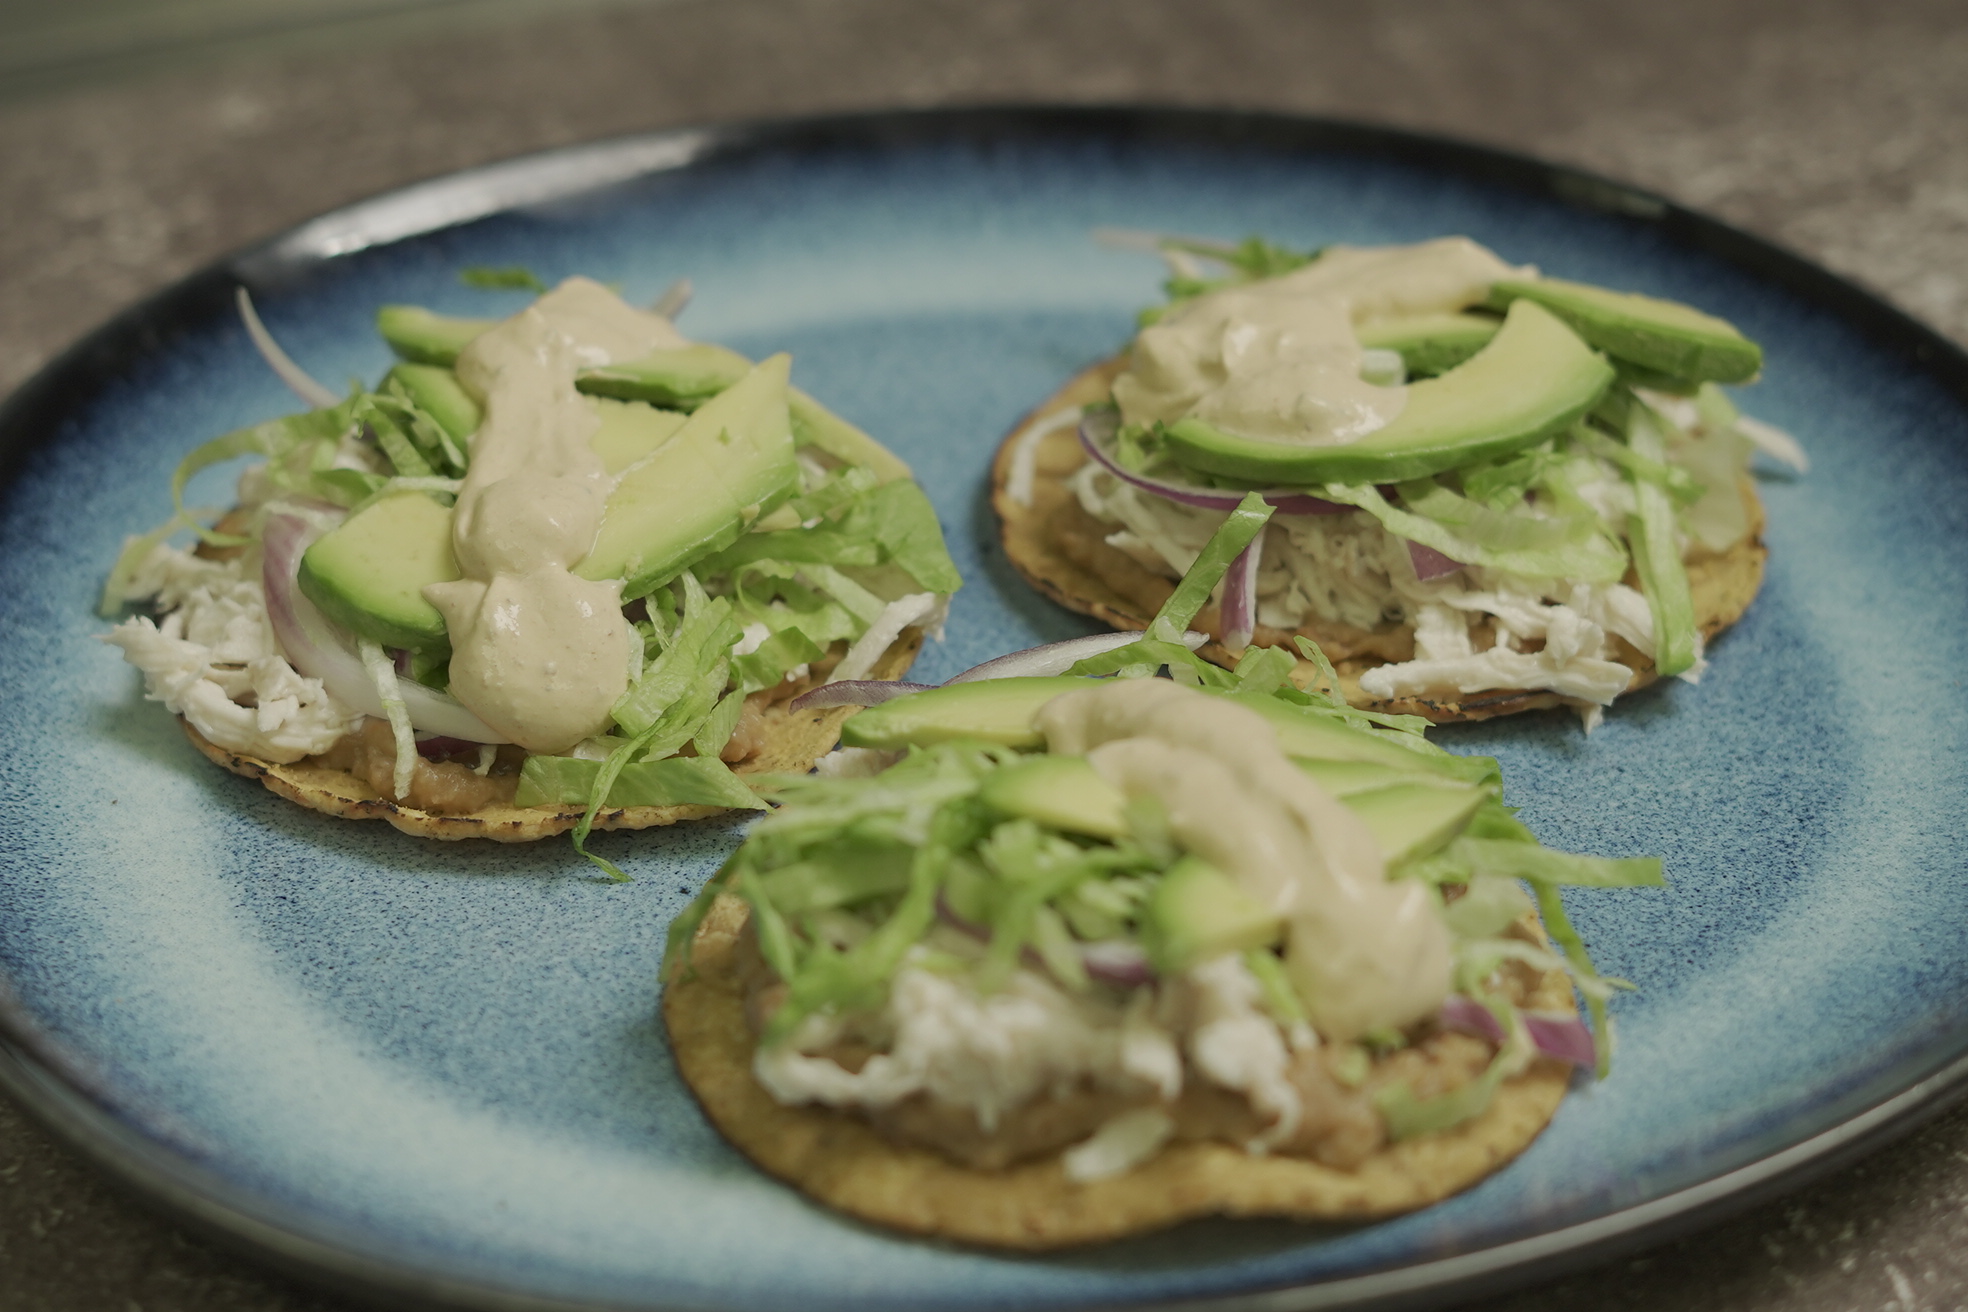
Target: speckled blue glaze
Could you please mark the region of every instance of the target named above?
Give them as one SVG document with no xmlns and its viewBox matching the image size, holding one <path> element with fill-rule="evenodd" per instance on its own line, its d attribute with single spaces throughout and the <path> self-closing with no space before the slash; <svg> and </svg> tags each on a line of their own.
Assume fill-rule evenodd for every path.
<svg viewBox="0 0 1968 1312">
<path fill-rule="evenodd" d="M 839 1219 L 758 1174 L 709 1130 L 675 1075 L 655 1013 L 664 927 L 743 832 L 733 821 L 596 840 L 636 881 L 601 883 L 565 846 L 438 845 L 302 811 L 203 762 L 98 634 L 92 601 L 122 536 L 167 514 L 167 475 L 185 450 L 214 434 L 294 408 L 228 316 L 196 317 L 62 417 L 0 500 L 0 828 L 0 979 L 76 1090 L 138 1142 L 291 1231 L 385 1268 L 571 1303 L 777 1309 L 1062 1306 L 1219 1295 L 1335 1279 L 1493 1246 L 1657 1199 L 1811 1137 L 1968 1051 L 1968 917 L 1960 913 L 1968 792 L 1960 654 L 1968 645 L 1968 416 L 1938 385 L 1794 294 L 1632 222 L 1420 166 L 1357 155 L 1127 140 L 1092 131 L 998 142 L 768 148 L 342 257 L 261 289 L 264 319 L 316 377 L 377 376 L 388 357 L 369 320 L 389 300 L 478 315 L 507 312 L 523 298 L 461 287 L 460 266 L 524 264 L 548 279 L 587 272 L 645 301 L 679 275 L 697 285 L 685 329 L 752 353 L 792 350 L 799 382 L 909 458 L 934 499 L 967 584 L 915 677 L 936 681 L 998 652 L 1086 632 L 1086 622 L 1032 596 L 1003 563 L 983 488 L 994 445 L 1021 413 L 1122 341 L 1161 276 L 1155 260 L 1095 248 L 1088 230 L 1104 223 L 1301 244 L 1400 241 L 1459 231 L 1552 273 L 1686 299 L 1732 319 L 1767 348 L 1767 381 L 1740 394 L 1747 411 L 1795 432 L 1814 458 L 1809 477 L 1765 476 L 1772 564 L 1762 598 L 1716 649 L 1706 678 L 1628 698 L 1589 739 L 1569 717 L 1539 716 L 1443 733 L 1449 746 L 1501 756 L 1514 801 L 1548 844 L 1601 853 L 1663 855 L 1671 887 L 1568 899 L 1601 966 L 1640 985 L 1617 1003 L 1621 1044 L 1611 1080 L 1579 1087 L 1523 1159 L 1461 1197 L 1408 1218 L 1352 1230 L 1222 1223 L 1036 1261 L 904 1241 Z M 223 505 L 231 470 L 198 480 L 192 502 Z"/>
</svg>

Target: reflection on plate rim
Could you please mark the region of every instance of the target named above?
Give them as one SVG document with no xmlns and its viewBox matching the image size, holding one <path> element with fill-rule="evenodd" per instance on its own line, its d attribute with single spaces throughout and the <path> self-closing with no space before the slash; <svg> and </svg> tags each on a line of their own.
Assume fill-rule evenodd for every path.
<svg viewBox="0 0 1968 1312">
<path fill-rule="evenodd" d="M 156 346 L 160 329 L 222 309 L 237 282 L 258 289 L 344 254 L 432 233 L 500 213 L 707 162 L 765 151 L 1071 136 L 1154 145 L 1215 142 L 1274 149 L 1358 154 L 1436 169 L 1651 225 L 1675 245 L 1707 253 L 1817 304 L 1968 403 L 1968 354 L 1936 332 L 1850 283 L 1770 243 L 1637 189 L 1579 170 L 1444 137 L 1340 121 L 1283 115 L 1158 108 L 1041 106 L 881 112 L 665 130 L 560 148 L 422 181 L 330 212 L 202 269 L 122 312 L 45 366 L 0 407 L 0 441 L 9 433 L 49 433 L 68 400 Z M 1315 1284 L 1226 1296 L 1180 1306 L 1275 1309 L 1394 1306 L 1449 1288 L 1469 1297 L 1549 1276 L 1679 1233 L 1803 1183 L 1908 1132 L 1968 1092 L 1968 1057 L 1939 1066 L 1826 1131 L 1694 1186 L 1582 1223 L 1468 1253 Z M 167 1213 L 230 1246 L 283 1268 L 357 1290 L 499 1309 L 593 1308 L 449 1279 L 320 1239 L 320 1217 L 307 1228 L 265 1220 L 266 1205 L 128 1128 L 90 1098 L 92 1079 L 43 1034 L 0 978 L 0 1084 L 61 1138 Z M 0 485 L 10 481 L 30 442 L 0 447 Z"/>
</svg>

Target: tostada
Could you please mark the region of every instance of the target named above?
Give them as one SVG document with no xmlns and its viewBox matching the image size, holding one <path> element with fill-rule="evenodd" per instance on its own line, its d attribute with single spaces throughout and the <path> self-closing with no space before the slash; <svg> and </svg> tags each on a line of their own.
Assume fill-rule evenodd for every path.
<svg viewBox="0 0 1968 1312">
<path fill-rule="evenodd" d="M 1141 628 L 1242 493 L 1260 489 L 1280 512 L 1203 616 L 1212 658 L 1231 661 L 1246 643 L 1281 646 L 1302 635 L 1325 648 L 1352 703 L 1452 722 L 1562 704 L 1592 722 L 1620 694 L 1666 676 L 1699 677 L 1705 642 L 1739 618 L 1761 585 L 1763 512 L 1747 467 L 1758 447 L 1802 467 L 1803 455 L 1788 435 L 1740 415 L 1719 385 L 1754 379 L 1762 352 L 1731 325 L 1685 305 L 1541 276 L 1461 237 L 1407 245 L 1289 252 L 1254 238 L 1240 245 L 1161 240 L 1178 273 L 1123 355 L 1087 369 L 1012 431 L 994 463 L 993 498 L 1010 560 L 1045 595 L 1120 628 Z"/>
<path fill-rule="evenodd" d="M 1232 672 L 1198 659 L 1179 638 L 1192 611 L 1268 515 L 1254 500 L 1230 519 L 1145 636 L 1064 665 L 1046 648 L 934 689 L 902 687 L 846 722 L 843 750 L 810 776 L 781 781 L 777 803 L 672 930 L 663 1011 L 680 1071 L 713 1123 L 756 1164 L 836 1209 L 901 1230 L 985 1245 L 1037 1250 L 1111 1239 L 1210 1214 L 1358 1221 L 1422 1207 L 1478 1182 L 1527 1147 L 1555 1112 L 1577 1067 L 1607 1069 L 1609 989 L 1566 919 L 1558 887 L 1659 884 L 1657 860 L 1581 857 L 1544 848 L 1502 802 L 1496 761 L 1449 754 L 1423 737 L 1424 720 L 1356 711 L 1330 692 L 1298 690 L 1287 651 L 1252 647 Z"/>
<path fill-rule="evenodd" d="M 902 674 L 959 583 L 931 506 L 898 457 L 791 385 L 786 355 L 757 362 L 681 335 L 668 314 L 634 308 L 597 281 L 570 277 L 504 321 L 446 318 L 412 306 L 384 307 L 377 324 L 400 360 L 377 385 L 338 398 L 302 373 L 267 336 L 242 291 L 241 311 L 268 361 L 316 408 L 217 438 L 188 456 L 173 479 L 174 517 L 126 547 L 105 588 L 105 613 L 134 602 L 150 607 L 107 633 L 206 756 L 305 806 L 430 837 L 527 840 L 572 829 L 637 828 L 761 805 L 743 777 L 761 770 L 803 769 L 832 747 L 843 710 L 790 711 L 790 699 L 816 683 Z M 239 479 L 238 506 L 212 527 L 183 510 L 185 481 L 203 466 L 248 454 L 264 457 Z M 200 540 L 191 552 L 166 541 L 188 527 Z"/>
</svg>

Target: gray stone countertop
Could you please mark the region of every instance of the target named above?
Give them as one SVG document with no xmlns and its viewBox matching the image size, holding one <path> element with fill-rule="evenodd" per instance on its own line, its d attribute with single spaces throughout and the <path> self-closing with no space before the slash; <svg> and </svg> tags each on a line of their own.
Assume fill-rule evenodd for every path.
<svg viewBox="0 0 1968 1312">
<path fill-rule="evenodd" d="M 227 251 L 344 202 L 423 177 L 535 149 L 622 132 L 730 118 L 981 102 L 1153 102 L 1308 112 L 1438 131 L 1612 174 L 1721 216 L 1864 283 L 1958 341 L 1968 340 L 1968 11 L 1959 0 L 1674 0 L 1343 3 L 1291 0 L 678 0 L 674 3 L 501 11 L 477 23 L 324 34 L 314 46 L 255 51 L 0 102 L 0 392 L 10 389 L 108 315 Z M 1958 1110 L 1855 1166 L 1685 1240 L 1479 1305 L 1494 1312 L 1592 1308 L 1703 1312 L 1940 1312 L 1968 1307 L 1968 1111 Z M 294 1284 L 158 1220 L 0 1099 L 0 1309 L 293 1312 L 354 1306 L 345 1297 Z"/>
</svg>

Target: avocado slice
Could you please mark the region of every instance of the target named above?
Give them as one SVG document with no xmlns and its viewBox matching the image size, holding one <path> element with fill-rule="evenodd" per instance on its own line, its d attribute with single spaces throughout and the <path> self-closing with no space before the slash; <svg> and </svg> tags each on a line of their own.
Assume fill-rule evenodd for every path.
<svg viewBox="0 0 1968 1312">
<path fill-rule="evenodd" d="M 1389 865 L 1436 851 L 1460 833 L 1489 794 L 1488 790 L 1436 781 L 1395 784 L 1346 796 L 1341 802 L 1367 823 Z"/>
<path fill-rule="evenodd" d="M 576 387 L 587 394 L 622 400 L 645 401 L 661 407 L 690 411 L 740 379 L 752 365 L 745 357 L 720 346 L 695 342 L 688 347 L 656 352 L 639 359 L 581 371 Z M 912 477 L 909 466 L 863 431 L 834 414 L 809 395 L 795 388 L 788 395 L 796 447 L 816 446 L 844 462 L 869 467 L 883 483 Z M 450 367 L 463 347 L 498 321 L 444 317 L 419 306 L 384 306 L 376 317 L 379 331 L 397 355 L 408 362 Z"/>
<path fill-rule="evenodd" d="M 441 366 L 406 362 L 395 365 L 385 378 L 384 389 L 393 384 L 414 404 L 433 419 L 462 446 L 474 435 L 482 421 L 482 410 L 478 403 L 460 384 L 451 369 Z"/>
<path fill-rule="evenodd" d="M 1496 309 L 1524 300 L 1535 301 L 1562 319 L 1591 345 L 1663 379 L 1680 381 L 1681 386 L 1669 390 L 1689 390 L 1701 382 L 1735 383 L 1753 378 L 1762 368 L 1761 350 L 1730 323 L 1677 302 L 1555 279 L 1498 282 L 1492 289 L 1489 303 Z"/>
<path fill-rule="evenodd" d="M 913 479 L 912 471 L 906 463 L 862 430 L 836 415 L 800 389 L 790 388 L 789 397 L 795 444 L 800 447 L 815 446 L 847 464 L 863 466 L 873 471 L 880 483 Z"/>
<path fill-rule="evenodd" d="M 1283 918 L 1250 896 L 1234 879 L 1194 856 L 1184 856 L 1168 868 L 1143 909 L 1141 924 L 1143 945 L 1158 973 L 1171 974 L 1225 953 L 1267 947 L 1276 942 L 1283 931 Z"/>
<path fill-rule="evenodd" d="M 617 401 L 599 397 L 590 397 L 588 403 L 601 419 L 601 426 L 590 442 L 610 476 L 617 475 L 648 456 L 675 435 L 684 425 L 688 416 L 676 411 L 659 409 L 646 403 Z"/>
<path fill-rule="evenodd" d="M 1335 797 L 1343 800 L 1353 795 L 1388 787 L 1394 784 L 1447 782 L 1446 776 L 1426 769 L 1419 762 L 1408 768 L 1376 761 L 1340 760 L 1294 757 L 1293 765 Z"/>
<path fill-rule="evenodd" d="M 720 346 L 702 343 L 656 351 L 637 359 L 580 371 L 576 386 L 585 393 L 623 400 L 644 401 L 669 408 L 692 410 L 736 383 L 754 366 L 745 357 Z"/>
<path fill-rule="evenodd" d="M 423 307 L 403 305 L 384 305 L 377 313 L 376 325 L 380 334 L 399 357 L 409 362 L 450 367 L 466 344 L 497 324 L 497 320 L 460 318 L 438 315 Z"/>
<path fill-rule="evenodd" d="M 1399 351 L 1408 374 L 1416 378 L 1443 374 L 1474 356 L 1494 338 L 1503 321 L 1499 316 L 1475 313 L 1447 313 L 1372 321 L 1359 327 L 1355 335 L 1362 348 Z"/>
<path fill-rule="evenodd" d="M 1016 748 L 1042 748 L 1045 737 L 1032 725 L 1038 710 L 1057 695 L 1095 685 L 1083 677 L 1058 676 L 977 680 L 929 689 L 861 710 L 844 722 L 841 738 L 843 745 L 890 750 L 969 738 Z"/>
<path fill-rule="evenodd" d="M 423 493 L 409 492 L 385 497 L 362 509 L 312 544 L 303 555 L 298 574 L 299 589 L 331 620 L 386 647 L 423 651 L 447 647 L 449 637 L 441 614 L 421 594 L 426 584 L 456 580 L 462 575 L 452 550 L 452 511 Z"/>
<path fill-rule="evenodd" d="M 1394 736 L 1357 729 L 1336 719 L 1303 713 L 1267 693 L 1226 692 L 1217 694 L 1263 716 L 1277 732 L 1280 750 L 1297 761 L 1348 762 L 1378 765 L 1397 775 L 1419 773 L 1462 783 L 1488 784 L 1501 778 L 1494 758 L 1459 756 L 1430 748 L 1421 751 L 1407 747 Z"/>
<path fill-rule="evenodd" d="M 1120 791 L 1100 776 L 1085 757 L 1042 755 L 1004 767 L 989 776 L 978 794 L 985 804 L 1006 815 L 1031 819 L 1060 831 L 1110 839 L 1121 837 L 1129 829 L 1124 814 L 1126 799 Z"/>
<path fill-rule="evenodd" d="M 1167 448 L 1178 461 L 1199 471 L 1276 485 L 1306 485 L 1333 482 L 1397 482 L 1424 477 L 1463 464 L 1504 455 L 1531 446 L 1564 429 L 1588 412 L 1614 378 L 1614 369 L 1553 314 L 1529 299 L 1513 301 L 1500 328 L 1487 347 L 1448 373 L 1408 386 L 1406 405 L 1390 424 L 1355 441 L 1321 447 L 1259 441 L 1230 434 L 1193 418 L 1183 418 L 1166 429 Z"/>
<path fill-rule="evenodd" d="M 692 562 L 732 543 L 756 517 L 777 505 L 797 484 L 798 476 L 786 399 L 789 356 L 772 356 L 690 415 L 674 434 L 622 474 L 609 500 L 594 547 L 574 572 L 592 580 L 624 579 L 624 598 L 639 597 L 668 582 Z"/>
</svg>

